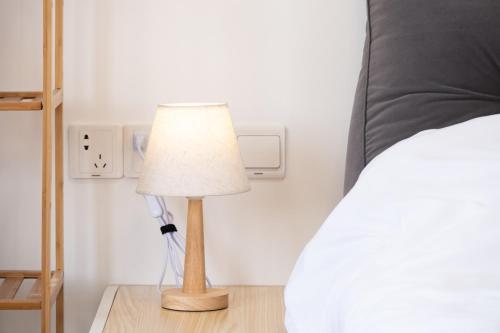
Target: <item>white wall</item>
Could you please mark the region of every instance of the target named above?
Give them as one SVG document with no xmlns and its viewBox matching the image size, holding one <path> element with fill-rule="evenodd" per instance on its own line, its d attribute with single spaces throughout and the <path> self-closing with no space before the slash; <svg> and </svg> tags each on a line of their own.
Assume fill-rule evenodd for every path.
<svg viewBox="0 0 500 333">
<path fill-rule="evenodd" d="M 235 124 L 276 122 L 287 126 L 287 177 L 280 181 L 253 181 L 251 192 L 237 196 L 206 198 L 205 205 L 207 266 L 212 280 L 219 284 L 285 284 L 300 251 L 341 197 L 348 124 L 363 45 L 365 14 L 365 1 L 319 0 L 211 0 L 91 0 L 85 1 L 65 0 L 65 123 L 131 124 L 152 122 L 156 103 L 182 101 L 225 101 L 229 103 Z M 66 332 L 87 332 L 104 287 L 112 283 L 155 283 L 159 272 L 162 245 L 158 226 L 149 218 L 143 199 L 135 194 L 135 181 L 130 179 L 79 181 L 66 178 L 65 208 L 66 266 Z M 0 263 L 1 268 L 35 268 L 39 263 L 40 115 L 35 113 L 1 113 L 0 118 Z M 41 85 L 41 0 L 0 0 L 0 90 L 39 90 Z M 37 331 L 38 313 L 0 312 L 0 332 L 18 332 Z M 169 198 L 168 203 L 175 213 L 180 229 L 184 233 L 185 200 Z"/>
</svg>

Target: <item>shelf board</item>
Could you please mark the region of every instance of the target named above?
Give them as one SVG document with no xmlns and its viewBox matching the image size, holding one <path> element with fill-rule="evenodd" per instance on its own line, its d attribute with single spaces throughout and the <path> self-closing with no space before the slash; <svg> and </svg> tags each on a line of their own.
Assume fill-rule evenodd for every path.
<svg viewBox="0 0 500 333">
<path fill-rule="evenodd" d="M 43 110 L 43 93 L 38 91 L 39 92 L 0 92 L 0 111 L 39 111 Z M 58 106 L 62 103 L 62 89 L 53 89 L 53 104 L 55 109 Z"/>
<path fill-rule="evenodd" d="M 41 291 L 42 285 L 40 277 L 41 275 L 40 271 L 0 271 L 0 278 L 4 279 L 2 284 L 0 284 L 0 310 L 32 310 L 41 309 Z M 51 289 L 51 304 L 54 303 L 60 291 L 63 284 L 63 271 L 54 271 L 51 275 L 50 285 Z M 18 291 L 25 279 L 36 279 L 31 289 L 25 298 L 15 298 Z"/>
</svg>

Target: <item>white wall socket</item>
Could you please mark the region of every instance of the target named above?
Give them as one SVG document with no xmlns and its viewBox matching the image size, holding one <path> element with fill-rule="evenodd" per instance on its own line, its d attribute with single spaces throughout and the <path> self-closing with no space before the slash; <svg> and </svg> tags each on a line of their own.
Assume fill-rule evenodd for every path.
<svg viewBox="0 0 500 333">
<path fill-rule="evenodd" d="M 73 125 L 69 127 L 69 144 L 70 174 L 72 178 L 121 178 L 123 174 L 122 126 L 78 125 Z"/>
<path fill-rule="evenodd" d="M 144 153 L 146 150 L 150 132 L 151 130 L 151 125 L 131 125 L 129 126 L 124 126 L 124 132 L 123 130 L 124 140 L 124 171 L 125 177 L 132 178 L 138 178 L 142 169 L 143 161 L 138 152 L 135 148 L 134 143 L 134 135 L 137 134 L 143 135 L 145 138 L 144 144 L 142 146 Z"/>
</svg>

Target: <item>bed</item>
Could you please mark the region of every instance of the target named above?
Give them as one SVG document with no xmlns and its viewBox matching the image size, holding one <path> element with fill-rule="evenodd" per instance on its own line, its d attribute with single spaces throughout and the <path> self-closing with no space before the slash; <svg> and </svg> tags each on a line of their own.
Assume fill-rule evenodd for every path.
<svg viewBox="0 0 500 333">
<path fill-rule="evenodd" d="M 500 102 L 500 2 L 496 0 L 369 0 L 367 4 L 368 12 L 367 35 L 362 67 L 352 115 L 346 165 L 345 196 L 300 255 L 285 291 L 286 324 L 289 333 L 310 332 L 360 333 L 373 332 L 438 332 L 481 333 L 500 332 L 500 266 L 496 257 L 500 250 Z"/>
</svg>

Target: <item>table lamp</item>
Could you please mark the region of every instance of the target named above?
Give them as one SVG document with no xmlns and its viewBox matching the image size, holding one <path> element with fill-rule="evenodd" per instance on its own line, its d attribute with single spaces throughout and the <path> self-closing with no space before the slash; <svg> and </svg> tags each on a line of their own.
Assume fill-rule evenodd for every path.
<svg viewBox="0 0 500 333">
<path fill-rule="evenodd" d="M 163 308 L 182 311 L 205 311 L 222 309 L 228 307 L 228 290 L 218 288 L 206 288 L 202 199 L 206 196 L 224 195 L 244 192 L 250 189 L 241 158 L 237 141 L 227 104 L 213 104 L 163 104 L 158 106 L 151 132 L 142 172 L 138 181 L 137 192 L 142 194 L 164 196 L 182 196 L 188 199 L 185 264 L 182 290 L 178 288 L 167 289 L 162 292 L 161 303 Z"/>
</svg>

